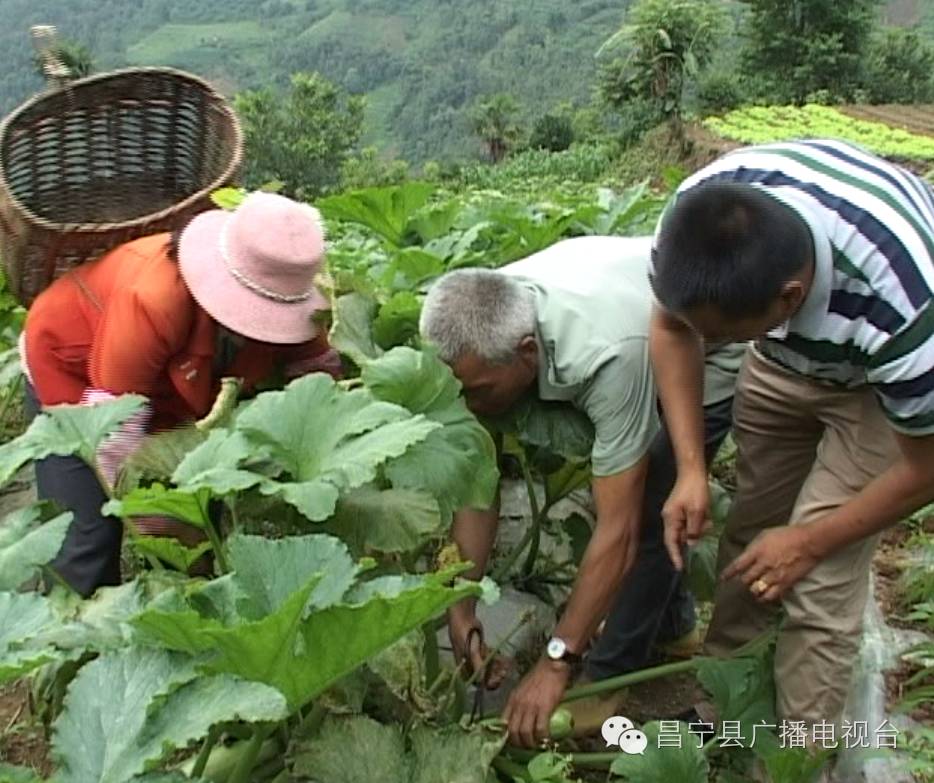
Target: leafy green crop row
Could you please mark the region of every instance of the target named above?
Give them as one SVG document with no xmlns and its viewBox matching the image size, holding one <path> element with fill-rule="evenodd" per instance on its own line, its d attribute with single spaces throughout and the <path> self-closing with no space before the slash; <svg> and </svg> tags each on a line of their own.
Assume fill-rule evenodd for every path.
<svg viewBox="0 0 934 783">
<path fill-rule="evenodd" d="M 912 160 L 934 161 L 934 137 L 915 134 L 880 123 L 853 118 L 832 107 L 810 104 L 803 106 L 751 106 L 732 111 L 722 117 L 712 117 L 705 120 L 704 125 L 724 138 L 754 144 L 805 138 L 833 138 L 853 142 L 881 155 Z"/>
<path fill-rule="evenodd" d="M 565 782 L 564 773 L 541 777 L 553 767 L 601 767 L 630 781 L 705 783 L 725 758 L 713 744 L 699 750 L 682 724 L 683 748 L 650 748 L 644 758 L 604 754 L 528 755 L 506 746 L 501 723 L 466 724 L 465 687 L 457 670 L 439 665 L 436 631 L 445 608 L 465 597 L 495 598 L 495 583 L 458 580 L 466 566 L 444 544 L 456 508 L 489 505 L 500 479 L 494 437 L 466 408 L 451 370 L 418 341 L 417 324 L 423 291 L 434 277 L 459 266 L 506 264 L 571 235 L 646 232 L 653 225 L 663 200 L 640 184 L 621 193 L 559 193 L 532 203 L 495 191 L 442 194 L 422 182 L 341 194 L 318 202 L 330 228 L 327 285 L 335 298 L 331 342 L 355 365 L 346 381 L 315 373 L 237 404 L 232 384 L 208 419 L 192 427 L 151 436 L 124 468 L 104 510 L 124 522 L 130 549 L 151 567 L 120 587 L 104 588 L 84 602 L 59 585 L 47 595 L 19 591 L 58 550 L 71 516 L 37 504 L 9 515 L 0 529 L 0 684 L 31 673 L 48 701 L 55 783 L 155 783 L 325 780 L 352 783 L 389 779 L 417 783 L 488 783 L 492 778 Z M 533 405 L 489 426 L 530 485 L 540 479 L 546 490 L 526 536 L 500 563 L 494 577 L 529 586 L 543 534 L 564 530 L 578 561 L 590 529 L 582 519 L 550 520 L 553 503 L 587 481 L 590 429 L 563 410 Z M 568 699 L 680 672 L 695 672 L 726 720 L 774 724 L 769 643 L 762 643 L 733 660 L 694 659 L 571 690 Z M 129 395 L 93 408 L 61 405 L 47 410 L 19 437 L 0 446 L 0 487 L 28 462 L 53 454 L 75 454 L 96 469 L 96 446 L 143 402 Z M 803 751 L 779 752 L 776 738 L 756 751 L 775 783 L 810 780 L 820 764 Z M 207 541 L 191 551 L 177 541 L 136 536 L 132 518 L 152 514 L 174 517 L 204 532 Z M 699 545 L 691 563 L 693 585 L 702 597 L 713 589 L 713 538 Z M 188 566 L 205 552 L 213 557 L 211 578 L 187 577 Z M 40 783 L 33 771 L 0 765 L 0 779 Z M 242 194 L 220 192 L 218 202 L 231 207 Z M 738 760 L 729 752 L 730 766 L 752 763 L 752 750 Z"/>
</svg>

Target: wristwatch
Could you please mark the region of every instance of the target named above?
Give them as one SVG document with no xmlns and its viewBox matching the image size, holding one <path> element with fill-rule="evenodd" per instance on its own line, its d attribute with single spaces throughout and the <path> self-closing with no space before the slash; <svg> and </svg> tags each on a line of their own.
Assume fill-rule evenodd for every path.
<svg viewBox="0 0 934 783">
<path fill-rule="evenodd" d="M 579 664 L 582 660 L 582 656 L 572 652 L 568 649 L 567 643 L 559 637 L 553 636 L 548 641 L 546 647 L 546 655 L 550 660 L 557 661 L 561 661 L 571 665 Z"/>
</svg>

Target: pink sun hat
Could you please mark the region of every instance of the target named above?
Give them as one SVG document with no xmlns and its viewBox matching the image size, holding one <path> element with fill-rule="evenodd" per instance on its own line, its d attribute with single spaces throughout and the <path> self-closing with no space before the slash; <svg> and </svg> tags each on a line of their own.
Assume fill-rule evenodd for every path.
<svg viewBox="0 0 934 783">
<path fill-rule="evenodd" d="M 311 317 L 318 311 L 328 308 L 329 302 L 316 288 L 314 280 L 324 260 L 325 236 L 320 214 L 312 207 L 276 194 L 257 192 L 247 196 L 235 211 L 211 210 L 193 218 L 181 234 L 178 254 L 181 274 L 195 301 L 219 323 L 240 335 L 263 342 L 286 344 L 310 341 L 318 333 Z"/>
</svg>

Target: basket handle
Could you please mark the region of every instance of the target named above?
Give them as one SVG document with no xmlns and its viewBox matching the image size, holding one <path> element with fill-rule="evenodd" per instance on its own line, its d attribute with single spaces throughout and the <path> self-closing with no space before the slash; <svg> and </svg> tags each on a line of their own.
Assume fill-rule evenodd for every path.
<svg viewBox="0 0 934 783">
<path fill-rule="evenodd" d="M 56 27 L 52 25 L 34 25 L 29 29 L 33 45 L 42 64 L 42 70 L 50 86 L 62 86 L 73 78 L 72 72 L 62 61 L 59 54 L 60 50 Z"/>
</svg>

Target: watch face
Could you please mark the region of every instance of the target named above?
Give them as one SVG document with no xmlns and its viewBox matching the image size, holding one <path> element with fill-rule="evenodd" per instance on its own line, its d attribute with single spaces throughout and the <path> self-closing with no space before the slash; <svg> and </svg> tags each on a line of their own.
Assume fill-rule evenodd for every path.
<svg viewBox="0 0 934 783">
<path fill-rule="evenodd" d="M 559 660 L 563 658 L 567 650 L 566 643 L 561 639 L 556 637 L 552 637 L 547 644 L 546 651 L 548 657 L 554 660 Z"/>
</svg>

